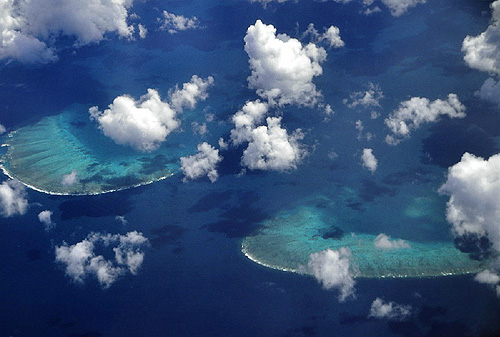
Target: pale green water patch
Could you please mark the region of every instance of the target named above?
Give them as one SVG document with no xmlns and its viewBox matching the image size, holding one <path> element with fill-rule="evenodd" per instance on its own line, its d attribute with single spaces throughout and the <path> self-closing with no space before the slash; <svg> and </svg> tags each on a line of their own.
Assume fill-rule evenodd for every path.
<svg viewBox="0 0 500 337">
<path fill-rule="evenodd" d="M 411 248 L 386 249 L 376 248 L 374 242 L 376 235 L 348 232 L 345 225 L 340 224 L 331 216 L 324 220 L 322 210 L 307 206 L 301 206 L 289 211 L 285 211 L 266 221 L 260 231 L 254 236 L 246 237 L 242 243 L 242 251 L 249 258 L 258 263 L 275 269 L 298 272 L 299 265 L 307 265 L 310 254 L 316 252 L 330 248 L 334 250 L 344 247 L 349 247 L 353 255 L 353 262 L 359 270 L 361 277 L 379 278 L 392 277 L 429 277 L 447 275 L 475 273 L 485 269 L 485 263 L 470 259 L 467 255 L 455 248 L 452 242 L 441 241 L 431 242 L 417 242 L 407 241 Z"/>
<path fill-rule="evenodd" d="M 100 132 L 88 119 L 88 114 L 74 111 L 67 111 L 61 114 L 45 117 L 35 124 L 22 127 L 8 135 L 2 142 L 7 149 L 1 160 L 2 168 L 7 175 L 20 181 L 33 189 L 54 194 L 99 194 L 145 184 L 171 176 L 179 167 L 179 157 L 183 155 L 181 146 L 175 144 L 165 145 L 151 153 L 142 153 L 114 143 Z M 76 172 L 77 181 L 73 184 L 62 184 L 63 176 L 71 174 L 72 170 Z"/>
</svg>

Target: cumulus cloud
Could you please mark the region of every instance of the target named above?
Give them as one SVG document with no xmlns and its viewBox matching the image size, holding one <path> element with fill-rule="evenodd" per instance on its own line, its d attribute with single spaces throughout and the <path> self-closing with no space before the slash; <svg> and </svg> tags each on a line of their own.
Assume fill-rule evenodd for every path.
<svg viewBox="0 0 500 337">
<path fill-rule="evenodd" d="M 201 78 L 196 75 L 193 75 L 190 82 L 184 83 L 181 90 L 176 84 L 176 88 L 169 93 L 171 105 L 175 111 L 182 112 L 184 108 L 194 109 L 199 101 L 204 101 L 208 96 L 208 88 L 213 85 L 214 81 L 213 77 L 210 76 L 205 79 Z"/>
<path fill-rule="evenodd" d="M 310 273 L 322 284 L 325 289 L 329 289 L 336 288 L 339 292 L 339 300 L 344 301 L 349 297 L 354 295 L 355 277 L 357 272 L 351 264 L 352 254 L 349 248 L 343 247 L 338 250 L 333 250 L 329 249 L 311 254 L 309 261 L 307 266 L 301 266 L 300 270 L 305 273 Z"/>
<path fill-rule="evenodd" d="M 313 23 L 309 23 L 307 30 L 303 33 L 302 38 L 309 36 L 311 37 L 311 39 L 317 43 L 326 42 L 330 48 L 340 48 L 345 46 L 345 42 L 341 39 L 340 34 L 340 29 L 333 25 L 328 28 L 323 29 L 325 30 L 323 34 L 320 34 L 316 28 L 315 28 Z"/>
<path fill-rule="evenodd" d="M 71 186 L 77 183 L 78 181 L 78 175 L 76 170 L 72 170 L 71 173 L 67 174 L 62 176 L 61 183 L 62 186 L 66 187 Z"/>
<path fill-rule="evenodd" d="M 213 82 L 213 78 L 209 77 L 205 80 L 194 75 L 189 83 L 184 83 L 181 90 L 177 87 L 170 92 L 170 103 L 161 100 L 159 93 L 153 89 L 148 89 L 148 93 L 142 96 L 137 101 L 133 98 L 125 95 L 116 97 L 108 109 L 100 112 L 96 106 L 89 108 L 91 119 L 96 120 L 103 133 L 118 144 L 130 146 L 138 151 L 149 152 L 156 150 L 172 131 L 176 130 L 181 125 L 176 115 L 186 108 L 194 108 L 199 100 L 205 100 L 208 96 L 206 90 Z"/>
<path fill-rule="evenodd" d="M 437 99 L 431 102 L 427 98 L 415 97 L 401 103 L 396 111 L 392 112 L 384 121 L 386 125 L 390 130 L 392 134 L 386 136 L 386 142 L 391 145 L 397 145 L 401 140 L 409 137 L 411 131 L 419 128 L 421 124 L 426 123 L 434 122 L 438 120 L 440 116 L 445 115 L 451 118 L 463 118 L 466 116 L 465 111 L 465 106 L 461 103 L 456 95 L 451 92 L 446 100 Z"/>
<path fill-rule="evenodd" d="M 12 180 L 3 181 L 0 185 L 0 214 L 4 217 L 10 217 L 18 214 L 21 215 L 25 214 L 28 208 L 28 202 L 26 198 L 26 194 L 25 187 L 19 181 L 10 179 Z"/>
<path fill-rule="evenodd" d="M 213 184 L 218 178 L 218 173 L 216 169 L 217 164 L 224 159 L 219 155 L 219 151 L 207 143 L 203 142 L 197 146 L 198 153 L 194 155 L 180 158 L 181 162 L 181 169 L 185 175 L 184 182 L 188 179 L 197 179 L 204 176 L 208 177 Z"/>
<path fill-rule="evenodd" d="M 488 78 L 483 84 L 481 88 L 476 93 L 480 98 L 490 102 L 498 104 L 500 107 L 500 81 L 496 81 L 492 78 Z"/>
<path fill-rule="evenodd" d="M 440 187 L 439 192 L 450 196 L 447 206 L 447 220 L 453 225 L 452 232 L 457 237 L 466 237 L 470 235 L 487 238 L 491 244 L 493 251 L 500 252 L 500 205 L 497 200 L 500 193 L 500 154 L 493 155 L 488 160 L 466 153 L 462 157 L 460 162 L 449 168 L 446 182 Z M 500 287 L 500 258 L 489 267 L 491 268 L 476 275 L 476 281 L 494 286 L 496 284 L 497 294 Z"/>
<path fill-rule="evenodd" d="M 52 222 L 51 215 L 52 217 L 53 212 L 49 210 L 44 210 L 38 214 L 38 218 L 41 223 L 45 225 L 45 230 L 48 231 L 55 227 L 55 223 Z"/>
<path fill-rule="evenodd" d="M 88 276 L 95 276 L 103 288 L 108 288 L 121 276 L 129 272 L 135 275 L 142 264 L 144 257 L 143 247 L 148 244 L 148 240 L 140 233 L 135 230 L 124 235 L 117 234 L 113 235 L 109 234 L 93 233 L 89 234 L 86 239 L 71 246 L 65 243 L 55 248 L 56 262 L 60 263 L 65 266 L 66 275 L 71 278 L 74 282 L 83 283 Z M 96 254 L 95 250 L 100 248 L 104 249 L 112 247 L 113 245 L 114 259 L 107 259 L 102 255 Z"/>
<path fill-rule="evenodd" d="M 300 129 L 295 130 L 292 134 L 288 134 L 287 130 L 281 127 L 281 117 L 269 117 L 266 119 L 267 125 L 263 125 L 253 128 L 241 128 L 236 132 L 232 132 L 231 136 L 234 144 L 238 144 L 243 141 L 247 141 L 249 146 L 244 150 L 241 162 L 242 165 L 251 169 L 270 170 L 282 171 L 296 168 L 297 164 L 300 163 L 307 153 L 299 142 L 304 136 Z"/>
<path fill-rule="evenodd" d="M 477 36 L 467 36 L 464 40 L 462 46 L 462 51 L 465 53 L 464 58 L 465 62 L 472 68 L 499 75 L 500 73 L 500 41 L 498 37 L 500 34 L 500 0 L 497 0 L 490 5 L 492 9 L 492 21 L 486 30 Z"/>
<path fill-rule="evenodd" d="M 374 155 L 373 154 L 373 150 L 369 148 L 364 148 L 363 151 L 361 158 L 363 167 L 364 167 L 373 173 L 376 171 L 378 165 L 378 161 Z"/>
<path fill-rule="evenodd" d="M 167 30 L 170 34 L 174 34 L 180 31 L 191 29 L 195 29 L 200 28 L 200 22 L 196 16 L 189 18 L 185 17 L 181 15 L 176 15 L 163 10 L 162 17 L 157 20 L 161 23 L 159 30 Z"/>
<path fill-rule="evenodd" d="M 381 233 L 374 240 L 374 244 L 376 248 L 381 249 L 394 249 L 411 248 L 410 244 L 404 240 L 400 239 L 395 239 L 391 240 L 391 237 L 385 234 Z"/>
<path fill-rule="evenodd" d="M 491 242 L 495 250 L 500 251 L 500 204 L 497 199 L 500 194 L 500 154 L 493 155 L 487 160 L 473 155 L 469 153 L 465 153 L 462 157 L 460 162 L 449 168 L 446 182 L 440 187 L 439 192 L 450 196 L 447 206 L 447 219 L 453 226 L 454 235 L 461 236 L 468 234 L 485 235 Z"/>
<path fill-rule="evenodd" d="M 376 298 L 372 303 L 368 317 L 372 317 L 382 319 L 396 320 L 401 321 L 407 319 L 411 314 L 411 306 L 400 305 L 393 302 L 385 302 L 380 298 Z"/>
<path fill-rule="evenodd" d="M 114 1 L 102 0 L 97 0 L 90 2 L 85 2 L 78 0 L 38 0 L 34 1 L 24 0 L 5 0 L 0 3 L 0 59 L 12 59 L 28 63 L 44 63 L 53 61 L 57 59 L 55 51 L 51 46 L 55 40 L 61 36 L 74 37 L 76 47 L 99 42 L 103 40 L 106 33 L 117 33 L 120 37 L 131 38 L 135 27 L 127 24 L 128 10 L 133 5 L 133 0 L 118 0 Z"/>
<path fill-rule="evenodd" d="M 368 89 L 365 91 L 354 92 L 350 94 L 350 97 L 343 100 L 344 104 L 346 104 L 349 108 L 353 108 L 360 107 L 369 108 L 380 107 L 380 100 L 384 97 L 383 92 L 378 84 L 374 84 L 370 82 L 367 85 Z"/>
<path fill-rule="evenodd" d="M 285 34 L 276 34 L 276 28 L 271 25 L 267 25 L 258 19 L 255 24 L 250 26 L 244 39 L 245 43 L 245 50 L 249 56 L 249 61 L 252 75 L 248 77 L 249 87 L 256 90 L 257 94 L 272 104 L 282 105 L 287 104 L 296 104 L 306 106 L 314 106 L 322 96 L 312 81 L 314 77 L 322 74 L 321 63 L 326 60 L 326 51 L 313 43 L 303 45 L 300 41 Z"/>
</svg>

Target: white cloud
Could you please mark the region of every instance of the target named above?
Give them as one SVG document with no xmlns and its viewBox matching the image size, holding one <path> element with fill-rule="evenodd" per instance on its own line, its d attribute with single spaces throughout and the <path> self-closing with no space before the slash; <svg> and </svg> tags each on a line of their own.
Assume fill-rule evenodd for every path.
<svg viewBox="0 0 500 337">
<path fill-rule="evenodd" d="M 251 127 L 236 129 L 231 134 L 231 138 L 234 144 L 238 144 L 244 141 L 248 141 L 248 147 L 244 150 L 241 162 L 243 166 L 253 169 L 282 171 L 291 169 L 295 169 L 305 156 L 306 152 L 299 142 L 304 136 L 300 129 L 295 130 L 292 134 L 288 134 L 287 130 L 281 127 L 281 118 L 277 117 L 267 117 L 267 124 L 252 128 Z"/>
<path fill-rule="evenodd" d="M 127 24 L 128 10 L 133 5 L 133 0 L 95 0 L 91 2 L 86 2 L 78 0 L 38 0 L 34 1 L 24 0 L 3 0 L 0 4 L 0 59 L 10 58 L 27 63 L 44 63 L 53 61 L 57 59 L 54 49 L 50 47 L 58 37 L 65 36 L 74 37 L 76 47 L 98 42 L 103 40 L 106 33 L 115 33 L 122 37 L 131 38 L 134 28 Z"/>
<path fill-rule="evenodd" d="M 405 13 L 406 13 L 408 9 L 417 5 L 421 3 L 426 3 L 426 0 L 380 0 L 386 6 L 387 6 L 393 16 L 400 16 Z M 282 3 L 290 0 L 250 0 L 250 2 L 257 2 L 262 3 L 265 7 L 268 3 L 275 2 Z M 376 6 L 371 8 L 366 8 L 364 14 L 371 14 L 375 12 L 379 12 L 380 8 Z M 369 6 L 373 4 L 375 0 L 359 0 L 365 6 Z M 353 0 L 333 0 L 334 2 L 346 4 Z M 324 2 L 328 0 L 315 0 L 317 1 Z"/>
<path fill-rule="evenodd" d="M 228 147 L 228 143 L 221 137 L 220 139 L 219 137 L 218 144 L 220 149 L 222 150 L 226 150 Z"/>
<path fill-rule="evenodd" d="M 6 132 L 6 129 L 4 125 L 0 124 L 0 134 L 2 134 Z"/>
<path fill-rule="evenodd" d="M 214 84 L 214 78 L 210 76 L 206 79 L 201 78 L 196 75 L 193 75 L 190 81 L 183 84 L 182 90 L 181 88 L 180 90 L 176 84 L 175 90 L 171 90 L 169 94 L 171 105 L 174 110 L 178 112 L 182 112 L 184 108 L 194 109 L 199 101 L 204 101 L 208 96 L 207 89 Z"/>
<path fill-rule="evenodd" d="M 52 211 L 48 210 L 44 210 L 38 214 L 38 218 L 41 223 L 45 225 L 45 230 L 48 231 L 55 227 L 55 223 L 53 223 L 51 217 L 53 213 Z"/>
<path fill-rule="evenodd" d="M 140 151 L 149 152 L 156 150 L 171 132 L 179 127 L 180 123 L 176 118 L 176 113 L 167 102 L 162 101 L 157 91 L 153 89 L 148 89 L 148 93 L 136 101 L 132 97 L 126 96 L 118 96 L 108 108 L 102 112 L 95 106 L 89 109 L 90 114 L 92 119 L 96 120 L 104 134 L 118 144 L 131 146 L 131 147 Z"/>
<path fill-rule="evenodd" d="M 311 254 L 309 261 L 307 266 L 301 266 L 300 270 L 305 273 L 310 273 L 322 284 L 325 289 L 329 289 L 336 288 L 339 292 L 339 300 L 342 301 L 346 300 L 349 296 L 354 296 L 354 288 L 355 282 L 354 278 L 357 273 L 351 264 L 352 253 L 349 248 L 343 247 L 338 250 L 333 250 L 329 249 Z"/>
<path fill-rule="evenodd" d="M 393 16 L 400 16 L 405 13 L 406 13 L 409 8 L 417 6 L 417 5 L 423 3 L 421 4 L 426 3 L 426 0 L 381 0 L 382 3 L 386 6 L 387 6 Z"/>
<path fill-rule="evenodd" d="M 462 157 L 461 161 L 448 169 L 447 181 L 440 187 L 439 192 L 451 196 L 447 204 L 447 220 L 453 225 L 452 232 L 457 237 L 469 235 L 474 235 L 480 237 L 487 237 L 496 253 L 500 252 L 500 205 L 498 201 L 500 193 L 500 154 L 493 155 L 488 160 L 466 153 Z M 500 280 L 500 258 L 490 264 L 490 268 L 476 275 L 476 281 L 492 285 L 498 284 Z"/>
<path fill-rule="evenodd" d="M 75 184 L 78 182 L 78 175 L 76 170 L 72 170 L 70 174 L 63 175 L 61 181 L 61 185 L 65 187 L 74 185 Z"/>
<path fill-rule="evenodd" d="M 446 101 L 439 99 L 431 102 L 426 98 L 414 97 L 407 101 L 402 102 L 396 111 L 392 112 L 384 121 L 386 125 L 393 134 L 386 136 L 386 142 L 391 145 L 397 145 L 401 140 L 409 137 L 411 131 L 419 128 L 421 124 L 425 123 L 434 122 L 438 120 L 440 116 L 445 115 L 451 118 L 463 118 L 466 116 L 465 111 L 465 106 L 461 103 L 456 95 L 451 93 Z"/>
<path fill-rule="evenodd" d="M 376 248 L 381 249 L 394 249 L 411 248 L 410 244 L 404 240 L 400 239 L 395 239 L 391 240 L 391 237 L 385 234 L 381 233 L 374 240 L 374 244 Z"/>
<path fill-rule="evenodd" d="M 500 81 L 496 82 L 493 78 L 488 78 L 483 84 L 479 91 L 475 92 L 480 98 L 497 104 L 500 106 Z"/>
<path fill-rule="evenodd" d="M 128 223 L 128 222 L 125 217 L 126 216 L 118 215 L 114 217 L 116 218 L 115 219 L 121 223 L 123 225 L 127 225 Z"/>
<path fill-rule="evenodd" d="M 328 28 L 325 28 L 324 34 L 319 34 L 318 30 L 315 28 L 313 23 L 310 23 L 306 31 L 302 35 L 302 39 L 308 36 L 310 36 L 312 40 L 317 43 L 321 42 L 326 41 L 330 48 L 340 48 L 345 46 L 344 42 L 340 36 L 340 29 L 333 25 Z"/>
<path fill-rule="evenodd" d="M 495 285 L 499 283 L 500 283 L 500 277 L 496 272 L 487 269 L 479 273 L 474 277 L 477 282 L 491 285 Z"/>
<path fill-rule="evenodd" d="M 498 37 L 500 34 L 500 0 L 497 0 L 490 5 L 492 9 L 492 21 L 488 28 L 478 36 L 467 36 L 464 40 L 462 46 L 462 51 L 465 53 L 464 58 L 465 62 L 472 68 L 491 73 L 500 74 L 500 41 Z"/>
<path fill-rule="evenodd" d="M 156 150 L 166 139 L 169 134 L 180 126 L 180 122 L 177 118 L 177 114 L 182 112 L 183 108 L 194 108 L 199 100 L 205 100 L 208 96 L 206 90 L 213 82 L 213 78 L 209 77 L 205 80 L 194 75 L 188 83 L 184 83 L 182 89 L 175 87 L 169 94 L 171 102 L 162 101 L 158 92 L 153 89 L 148 89 L 148 93 L 144 95 L 137 101 L 126 95 L 116 97 L 110 107 L 102 112 L 96 106 L 89 108 L 90 118 L 97 121 L 102 132 L 118 144 L 130 146 L 140 151 L 149 152 Z"/>
<path fill-rule="evenodd" d="M 385 302 L 380 298 L 376 298 L 372 303 L 368 317 L 372 317 L 381 319 L 384 318 L 391 320 L 400 320 L 398 321 L 404 320 L 411 315 L 411 306 L 400 305 L 393 302 Z"/>
<path fill-rule="evenodd" d="M 361 120 L 359 120 L 355 122 L 355 127 L 358 132 L 357 139 L 361 141 L 361 140 L 365 139 L 368 141 L 369 141 L 373 138 L 373 134 L 369 132 L 368 132 L 365 134 L 363 134 L 364 128 L 364 126 Z"/>
<path fill-rule="evenodd" d="M 181 15 L 176 15 L 172 13 L 165 11 L 162 12 L 163 17 L 157 20 L 162 24 L 159 29 L 168 31 L 170 34 L 174 34 L 178 32 L 178 31 L 182 31 L 190 29 L 195 29 L 200 28 L 200 24 L 197 17 L 188 18 Z"/>
<path fill-rule="evenodd" d="M 107 288 L 113 284 L 117 279 L 128 271 L 135 275 L 143 262 L 144 254 L 141 248 L 149 242 L 140 232 L 134 231 L 125 235 L 92 233 L 84 240 L 73 245 L 69 246 L 65 243 L 55 248 L 56 262 L 63 264 L 67 275 L 75 282 L 82 284 L 89 275 L 95 276 L 102 287 Z M 110 247 L 116 245 L 113 249 L 114 255 L 114 259 L 107 259 L 103 256 L 95 253 L 96 248 L 105 248 Z"/>
<path fill-rule="evenodd" d="M 493 155 L 488 160 L 466 153 L 462 157 L 460 162 L 454 165 L 448 169 L 447 181 L 440 187 L 439 192 L 450 196 L 447 206 L 447 219 L 453 226 L 453 232 L 458 236 L 469 234 L 486 235 L 493 245 L 493 248 L 500 252 L 500 204 L 497 199 L 500 194 L 500 154 Z"/>
<path fill-rule="evenodd" d="M 312 81 L 314 77 L 322 74 L 322 68 L 320 64 L 326 59 L 326 51 L 312 43 L 304 45 L 298 40 L 285 34 L 276 34 L 275 26 L 263 24 L 259 19 L 255 24 L 250 26 L 244 39 L 245 43 L 245 50 L 249 56 L 249 62 L 252 73 L 248 79 L 249 87 L 256 90 L 258 95 L 265 99 L 271 104 L 295 104 L 307 106 L 314 106 L 322 96 Z"/>
<path fill-rule="evenodd" d="M 219 150 L 213 147 L 207 143 L 203 142 L 197 146 L 198 153 L 194 155 L 180 158 L 181 162 L 181 169 L 185 175 L 184 182 L 188 179 L 197 179 L 206 175 L 213 184 L 218 178 L 218 173 L 216 169 L 217 164 L 223 159 L 219 154 Z"/>
<path fill-rule="evenodd" d="M 8 180 L 0 183 L 0 214 L 4 217 L 8 217 L 13 216 L 17 214 L 21 215 L 25 214 L 28 208 L 28 202 L 26 198 L 26 194 L 25 187 L 19 181 L 15 180 Z"/>
<path fill-rule="evenodd" d="M 361 158 L 363 167 L 364 167 L 373 173 L 374 172 L 376 171 L 378 164 L 378 162 L 376 158 L 373 154 L 373 150 L 369 148 L 364 148 L 363 151 Z"/>
<path fill-rule="evenodd" d="M 350 108 L 355 108 L 359 106 L 367 108 L 380 107 L 380 100 L 384 97 L 383 92 L 378 84 L 374 84 L 370 82 L 367 84 L 368 90 L 364 91 L 355 92 L 351 93 L 349 99 L 344 99 L 343 102 Z"/>
<path fill-rule="evenodd" d="M 138 24 L 139 36 L 142 39 L 146 38 L 147 34 L 148 34 L 148 30 L 147 29 L 144 25 L 140 24 Z"/>
</svg>

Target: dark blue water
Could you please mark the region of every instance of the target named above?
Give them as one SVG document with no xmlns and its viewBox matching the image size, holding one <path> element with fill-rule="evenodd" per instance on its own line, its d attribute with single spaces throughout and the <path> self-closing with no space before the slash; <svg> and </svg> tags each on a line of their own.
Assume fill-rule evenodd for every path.
<svg viewBox="0 0 500 337">
<path fill-rule="evenodd" d="M 356 298 L 339 304 L 336 291 L 326 291 L 311 277 L 269 269 L 252 262 L 241 253 L 241 241 L 279 212 L 308 203 L 312 196 L 323 195 L 336 202 L 338 218 L 353 231 L 376 235 L 382 232 L 401 238 L 423 242 L 453 240 L 445 219 L 446 198 L 435 193 L 444 180 L 445 169 L 458 161 L 465 150 L 484 157 L 499 152 L 495 137 L 499 136 L 497 107 L 482 102 L 473 94 L 488 76 L 465 67 L 460 49 L 464 36 L 480 34 L 489 23 L 488 2 L 457 0 L 434 1 L 412 8 L 406 16 L 395 18 L 384 12 L 368 17 L 359 14 L 361 7 L 355 2 L 345 5 L 329 2 L 300 1 L 267 6 L 236 1 L 150 1 L 134 6 L 151 33 L 146 39 L 132 42 L 112 38 L 97 45 L 80 48 L 76 53 L 61 51 L 59 62 L 41 67 L 28 67 L 13 63 L 0 66 L 0 122 L 11 130 L 32 124 L 47 116 L 59 114 L 74 105 L 107 107 L 117 95 L 128 94 L 137 98 L 152 86 L 165 95 L 168 89 L 194 75 L 214 77 L 216 85 L 209 91 L 210 97 L 199 108 L 182 116 L 183 130 L 175 139 L 188 145 L 182 150 L 194 154 L 197 142 L 206 141 L 214 145 L 219 137 L 227 137 L 232 124 L 226 122 L 255 93 L 247 88 L 248 58 L 242 46 L 246 29 L 258 19 L 276 26 L 279 32 L 298 37 L 311 21 L 319 28 L 337 25 L 347 46 L 340 50 L 329 50 L 322 75 L 313 80 L 336 113 L 327 124 L 318 110 L 288 106 L 283 108 L 283 124 L 289 130 L 304 129 L 310 156 L 293 172 L 251 172 L 237 178 L 242 147 L 222 152 L 224 159 L 219 168 L 220 179 L 213 185 L 207 179 L 183 184 L 181 174 L 146 186 L 95 196 L 52 196 L 28 190 L 30 208 L 25 215 L 0 219 L 0 336 L 406 336 L 494 336 L 500 334 L 500 302 L 492 289 L 473 281 L 473 275 L 416 279 L 359 279 L 356 285 Z M 81 241 L 91 232 L 124 234 L 136 229 L 150 240 L 139 275 L 124 275 L 108 289 L 102 289 L 94 278 L 88 278 L 84 284 L 76 284 L 66 277 L 62 266 L 55 263 L 54 247 L 66 242 L 71 245 Z M 423 127 L 395 148 L 385 144 L 383 118 L 409 97 L 443 98 L 453 91 L 467 107 L 467 118 Z M 370 111 L 349 109 L 341 101 L 370 82 L 379 83 L 385 94 L 378 119 L 370 120 Z M 152 7 L 199 18 L 206 29 L 170 35 L 154 29 L 157 13 Z M 371 303 L 378 297 L 413 307 L 410 319 L 401 323 L 367 318 Z M 373 175 L 360 166 L 359 157 L 363 147 L 371 147 L 379 160 L 379 169 Z M 191 132 L 191 121 L 204 122 L 206 112 L 215 114 L 216 121 L 208 123 L 209 134 L 203 137 Z M 37 217 L 40 210 L 52 210 L 56 228 L 47 233 Z M 376 135 L 374 141 L 358 141 L 354 123 L 362 119 L 366 129 Z M 417 205 L 418 198 L 430 198 L 428 210 Z M 337 193 L 345 188 L 352 192 L 351 199 Z M 334 161 L 327 156 L 332 150 L 339 155 Z M 128 220 L 125 225 L 114 218 L 118 215 Z M 86 109 L 81 109 L 82 118 L 86 118 Z"/>
</svg>

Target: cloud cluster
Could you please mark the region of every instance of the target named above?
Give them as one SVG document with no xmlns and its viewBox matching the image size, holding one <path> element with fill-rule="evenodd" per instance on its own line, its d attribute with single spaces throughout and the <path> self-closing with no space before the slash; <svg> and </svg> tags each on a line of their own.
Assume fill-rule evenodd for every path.
<svg viewBox="0 0 500 337">
<path fill-rule="evenodd" d="M 166 12 L 168 11 L 163 11 L 162 18 L 158 19 L 161 25 L 159 29 L 168 31 L 170 34 L 174 34 L 180 31 L 191 29 L 195 29 L 200 28 L 200 23 L 197 17 L 188 18 L 181 15 L 176 15 L 172 13 Z"/>
<path fill-rule="evenodd" d="M 380 298 L 376 298 L 372 303 L 368 317 L 401 321 L 407 319 L 411 314 L 411 306 L 400 305 L 393 302 L 385 302 Z"/>
<path fill-rule="evenodd" d="M 315 85 L 312 81 L 314 77 L 322 74 L 321 63 L 326 60 L 326 50 L 312 43 L 303 46 L 300 41 L 285 34 L 276 34 L 276 28 L 271 25 L 267 25 L 258 20 L 248 28 L 245 38 L 245 50 L 248 54 L 251 71 L 251 75 L 248 79 L 249 87 L 256 90 L 257 94 L 270 103 L 279 105 L 292 104 L 307 106 L 314 106 L 321 97 L 321 93 L 317 90 Z"/>
<path fill-rule="evenodd" d="M 0 215 L 4 217 L 10 217 L 18 214 L 21 215 L 25 214 L 28 208 L 28 202 L 26 198 L 26 193 L 24 185 L 18 181 L 13 179 L 2 182 L 0 185 Z"/>
<path fill-rule="evenodd" d="M 53 223 L 51 217 L 53 213 L 52 211 L 48 210 L 44 210 L 38 214 L 38 218 L 41 223 L 45 225 L 45 230 L 48 231 L 54 228 L 55 227 L 55 223 Z"/>
<path fill-rule="evenodd" d="M 124 38 L 132 38 L 134 27 L 126 23 L 129 16 L 128 10 L 133 6 L 133 0 L 95 0 L 90 2 L 77 0 L 2 0 L 0 4 L 0 59 L 13 59 L 27 63 L 47 63 L 57 59 L 56 52 L 51 46 L 55 40 L 61 36 L 68 36 L 74 38 L 76 47 L 101 42 L 104 38 L 106 33 L 115 33 Z"/>
<path fill-rule="evenodd" d="M 197 146 L 198 153 L 194 155 L 180 158 L 181 164 L 181 169 L 185 175 L 184 181 L 196 179 L 207 176 L 213 184 L 218 178 L 218 173 L 216 169 L 217 164 L 224 159 L 219 155 L 219 151 L 207 143 L 203 142 Z"/>
<path fill-rule="evenodd" d="M 464 40 L 462 46 L 462 51 L 465 53 L 464 58 L 465 62 L 472 68 L 499 75 L 500 73 L 500 41 L 498 37 L 500 34 L 500 0 L 497 0 L 490 5 L 492 9 L 492 22 L 484 32 L 477 36 L 467 36 Z"/>
<path fill-rule="evenodd" d="M 364 148 L 363 151 L 361 158 L 363 167 L 364 167 L 373 173 L 375 172 L 378 166 L 378 161 L 374 155 L 373 154 L 373 150 L 369 148 Z"/>
<path fill-rule="evenodd" d="M 354 288 L 355 282 L 354 278 L 357 273 L 351 264 L 352 254 L 349 248 L 343 247 L 338 250 L 333 250 L 329 249 L 311 254 L 309 261 L 307 266 L 301 266 L 300 270 L 305 273 L 310 273 L 322 284 L 325 289 L 329 289 L 336 288 L 339 292 L 339 300 L 344 301 L 349 297 L 354 295 Z"/>
<path fill-rule="evenodd" d="M 345 104 L 350 108 L 354 108 L 358 107 L 369 108 L 380 107 L 380 100 L 384 97 L 383 92 L 378 84 L 374 84 L 370 82 L 367 85 L 367 90 L 363 91 L 355 92 L 351 93 L 349 98 L 344 99 L 343 102 Z"/>
<path fill-rule="evenodd" d="M 390 130 L 392 134 L 386 136 L 386 142 L 391 145 L 396 145 L 402 140 L 409 137 L 411 131 L 419 128 L 421 124 L 425 123 L 434 122 L 438 120 L 440 116 L 446 115 L 450 118 L 463 118 L 466 116 L 465 111 L 465 106 L 461 103 L 456 95 L 451 92 L 446 100 L 437 99 L 437 100 L 430 102 L 428 98 L 414 97 L 407 101 L 401 102 L 397 110 L 391 113 L 384 121 L 386 125 Z"/>
<path fill-rule="evenodd" d="M 70 277 L 74 282 L 83 283 L 88 276 L 95 276 L 103 288 L 108 288 L 121 276 L 128 272 L 135 275 L 142 264 L 144 257 L 143 247 L 148 244 L 148 240 L 140 233 L 135 230 L 124 235 L 117 234 L 113 235 L 109 234 L 93 233 L 89 234 L 86 239 L 73 245 L 69 246 L 65 243 L 55 248 L 56 262 L 60 263 L 65 266 L 66 275 Z M 99 248 L 106 248 L 114 246 L 114 259 L 107 259 L 102 255 L 96 254 L 95 250 Z"/>
<path fill-rule="evenodd" d="M 108 109 L 100 112 L 96 106 L 89 108 L 91 119 L 96 120 L 104 134 L 118 144 L 130 146 L 138 151 L 149 152 L 156 150 L 172 131 L 176 130 L 181 125 L 176 115 L 186 108 L 194 108 L 199 100 L 208 98 L 207 89 L 213 82 L 213 78 L 202 79 L 194 75 L 189 83 L 184 83 L 182 89 L 176 88 L 170 92 L 170 103 L 161 100 L 159 93 L 153 89 L 148 89 L 148 93 L 144 95 L 138 100 L 126 95 L 116 97 Z"/>
<path fill-rule="evenodd" d="M 404 240 L 400 239 L 395 239 L 391 240 L 391 237 L 383 233 L 380 233 L 374 240 L 374 244 L 376 248 L 381 249 L 394 249 L 411 248 L 410 244 Z"/>
</svg>

